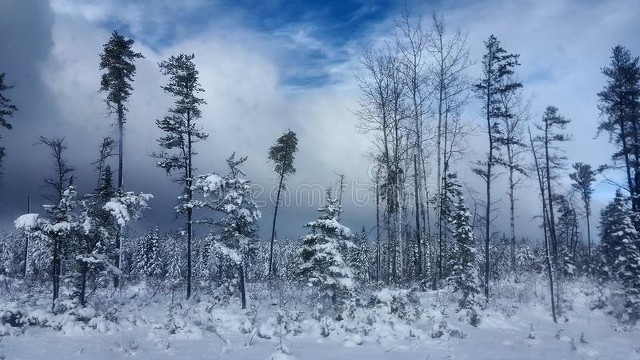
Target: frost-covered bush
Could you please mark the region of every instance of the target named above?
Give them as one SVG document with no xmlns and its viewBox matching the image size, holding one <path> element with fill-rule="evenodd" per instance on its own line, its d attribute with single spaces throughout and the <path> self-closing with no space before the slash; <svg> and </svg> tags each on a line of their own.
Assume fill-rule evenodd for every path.
<svg viewBox="0 0 640 360">
<path fill-rule="evenodd" d="M 420 315 L 420 302 L 415 288 L 393 290 L 386 288 L 373 293 L 369 301 L 369 307 L 383 310 L 389 314 L 392 314 L 403 320 L 410 321 L 416 320 Z"/>
</svg>

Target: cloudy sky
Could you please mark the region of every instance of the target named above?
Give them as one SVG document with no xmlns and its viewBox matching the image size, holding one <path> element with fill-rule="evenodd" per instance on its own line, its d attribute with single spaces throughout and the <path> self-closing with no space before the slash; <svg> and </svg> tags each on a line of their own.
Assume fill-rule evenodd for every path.
<svg viewBox="0 0 640 360">
<path fill-rule="evenodd" d="M 369 148 L 369 139 L 355 130 L 359 94 L 355 75 L 361 73 L 359 59 L 363 50 L 390 36 L 403 2 L 355 0 L 329 1 L 292 0 L 240 1 L 223 0 L 110 0 L 0 0 L 0 71 L 15 88 L 8 93 L 20 110 L 13 119 L 14 130 L 1 132 L 7 152 L 0 182 L 0 228 L 10 228 L 12 220 L 26 211 L 28 195 L 36 212 L 42 203 L 42 178 L 53 170 L 46 148 L 36 144 L 38 135 L 65 136 L 81 193 L 92 190 L 96 181 L 90 163 L 96 159 L 99 139 L 116 133 L 103 102 L 104 94 L 99 93 L 99 54 L 114 28 L 135 40 L 135 49 L 145 56 L 138 65 L 125 135 L 125 187 L 155 194 L 144 224 L 159 224 L 165 231 L 182 225 L 172 212 L 179 189 L 148 156 L 157 149 L 155 119 L 162 117 L 172 101 L 159 88 L 165 82 L 156 64 L 174 53 L 194 53 L 206 99 L 201 124 L 210 135 L 208 142 L 197 144 L 199 172 L 225 172 L 224 160 L 232 151 L 249 156 L 246 169 L 248 177 L 264 188 L 259 197 L 264 203 L 263 234 L 268 233 L 273 210 L 269 198 L 276 179 L 266 151 L 279 135 L 292 128 L 298 135 L 297 173 L 289 180 L 289 189 L 302 189 L 303 195 L 336 183 L 336 173 L 344 173 L 349 187 L 343 223 L 353 228 L 373 226 L 374 208 L 363 190 L 370 188 L 369 164 L 364 155 Z M 636 0 L 507 0 L 463 1 L 408 1 L 413 14 L 429 17 L 435 12 L 442 14 L 449 29 L 466 31 L 472 57 L 477 62 L 468 71 L 472 78 L 478 77 L 484 39 L 494 33 L 509 52 L 522 54 L 519 72 L 527 97 L 532 97 L 532 118 L 537 120 L 547 105 L 556 105 L 572 122 L 569 128 L 574 140 L 566 145 L 569 162 L 581 161 L 595 165 L 606 163 L 613 151 L 604 134 L 595 139 L 598 116 L 596 94 L 605 83 L 599 69 L 607 64 L 612 46 L 622 44 L 640 56 L 640 3 Z M 281 213 L 279 235 L 296 238 L 304 231 L 300 225 L 314 218 L 319 199 L 307 196 L 292 197 Z M 519 222 L 522 236 L 539 237 L 533 217 L 538 208 L 534 187 L 526 187 L 521 195 Z M 479 133 L 468 138 L 470 151 L 458 163 L 461 178 L 474 188 L 479 182 L 468 166 L 482 155 L 483 136 Z M 467 121 L 480 124 L 480 104 L 473 100 L 464 112 Z M 595 200 L 600 205 L 611 197 L 611 186 L 599 185 Z"/>
</svg>

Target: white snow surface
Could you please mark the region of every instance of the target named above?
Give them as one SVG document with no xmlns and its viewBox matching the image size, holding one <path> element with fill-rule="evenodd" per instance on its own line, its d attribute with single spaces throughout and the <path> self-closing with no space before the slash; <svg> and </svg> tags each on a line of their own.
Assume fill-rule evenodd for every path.
<svg viewBox="0 0 640 360">
<path fill-rule="evenodd" d="M 495 288 L 496 297 L 482 313 L 479 327 L 472 327 L 455 311 L 454 298 L 446 291 L 417 292 L 420 302 L 417 317 L 404 320 L 391 313 L 396 299 L 406 294 L 406 290 L 382 290 L 362 296 L 377 298 L 380 303 L 373 307 L 355 309 L 350 318 L 340 321 L 324 318 L 315 321 L 311 316 L 310 302 L 303 290 L 287 287 L 271 288 L 265 284 L 249 284 L 249 309 L 242 311 L 237 302 L 217 303 L 212 297 L 197 294 L 191 301 L 184 301 L 182 294 L 175 293 L 173 306 L 169 294 L 156 294 L 143 283 L 112 294 L 97 295 L 88 300 L 96 306 L 52 316 L 48 309 L 48 297 L 12 297 L 0 290 L 0 318 L 18 310 L 28 313 L 28 320 L 34 324 L 20 328 L 0 324 L 0 358 L 13 359 L 211 359 L 480 359 L 588 359 L 627 360 L 640 359 L 640 327 L 622 328 L 605 310 L 590 310 L 594 294 L 591 288 L 576 286 L 566 289 L 567 311 L 557 324 L 552 321 L 545 302 L 544 282 L 539 279 L 523 284 L 504 284 Z M 322 336 L 323 329 L 328 329 L 330 335 Z"/>
</svg>

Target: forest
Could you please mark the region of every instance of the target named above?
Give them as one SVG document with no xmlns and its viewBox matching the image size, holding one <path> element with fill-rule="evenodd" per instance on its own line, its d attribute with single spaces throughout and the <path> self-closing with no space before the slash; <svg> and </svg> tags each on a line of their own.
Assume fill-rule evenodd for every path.
<svg viewBox="0 0 640 360">
<path fill-rule="evenodd" d="M 530 110 L 531 96 L 518 71 L 524 59 L 513 49 L 504 49 L 498 36 L 487 35 L 481 58 L 472 58 L 466 32 L 448 28 L 444 16 L 416 17 L 405 9 L 386 39 L 360 53 L 357 80 L 359 99 L 354 127 L 370 144 L 364 157 L 371 167 L 372 227 L 342 223 L 349 191 L 344 173 L 336 173 L 336 186 L 326 186 L 315 218 L 299 225 L 299 238 L 278 237 L 278 230 L 285 226 L 277 211 L 289 211 L 283 199 L 298 165 L 297 153 L 307 146 L 294 128 L 284 128 L 266 151 L 275 183 L 275 200 L 262 205 L 256 197 L 256 186 L 244 168 L 249 155 L 227 148 L 226 163 L 214 172 L 201 171 L 196 165 L 202 143 L 226 135 L 205 133 L 203 111 L 208 98 L 192 53 L 177 53 L 156 64 L 165 81 L 160 87 L 172 102 L 149 105 L 167 110 L 153 125 L 162 132 L 149 159 L 174 182 L 175 206 L 165 208 L 181 220 L 178 229 L 144 223 L 145 212 L 153 205 L 154 194 L 127 189 L 128 148 L 136 139 L 127 135 L 129 123 L 144 120 L 129 117 L 131 95 L 152 85 L 136 81 L 136 63 L 145 57 L 125 31 L 113 31 L 94 60 L 101 73 L 99 95 L 118 136 L 106 136 L 92 149 L 70 148 L 65 136 L 37 135 L 50 165 L 41 190 L 46 205 L 21 214 L 0 235 L 0 359 L 38 357 L 27 351 L 29 339 L 52 347 L 54 358 L 115 357 L 168 358 L 203 354 L 220 358 L 449 358 L 472 358 L 476 348 L 487 347 L 484 358 L 521 357 L 523 348 L 539 349 L 524 357 L 640 359 L 640 58 L 623 45 L 611 44 L 610 61 L 592 69 L 602 79 L 596 102 L 583 105 L 599 109 L 598 121 L 583 123 L 615 148 L 608 163 L 569 162 L 564 146 L 574 138 L 566 126 L 573 120 L 563 115 L 563 103 L 549 104 L 539 117 Z M 0 69 L 0 122 L 3 138 L 12 137 L 13 117 L 26 106 L 12 101 L 13 75 Z M 522 206 L 535 207 L 537 233 L 524 234 L 517 222 Z M 600 211 L 594 211 L 593 196 L 604 183 L 616 193 Z M 468 138 L 475 133 L 482 138 L 481 160 L 469 161 Z M 93 191 L 79 190 L 76 166 L 91 170 Z M 92 163 L 70 164 L 69 152 L 96 153 Z M 536 204 L 520 201 L 525 191 L 537 193 Z M 318 343 L 342 344 L 322 355 Z M 0 159 L 20 155 L 0 145 Z M 479 69 L 479 77 L 470 76 L 472 67 Z"/>
</svg>

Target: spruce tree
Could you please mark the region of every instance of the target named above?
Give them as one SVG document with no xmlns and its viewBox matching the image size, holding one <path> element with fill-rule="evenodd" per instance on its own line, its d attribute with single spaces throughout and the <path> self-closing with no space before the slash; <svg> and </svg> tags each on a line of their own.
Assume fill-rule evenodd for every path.
<svg viewBox="0 0 640 360">
<path fill-rule="evenodd" d="M 453 244 L 452 253 L 450 260 L 450 274 L 448 278 L 449 283 L 453 286 L 455 292 L 459 294 L 458 305 L 460 309 L 472 310 L 477 304 L 477 297 L 480 293 L 478 286 L 478 274 L 476 266 L 476 258 L 475 237 L 472 230 L 471 217 L 462 195 L 458 193 L 454 209 L 452 209 L 449 221 L 452 227 Z"/>
<path fill-rule="evenodd" d="M 222 213 L 224 217 L 215 223 L 220 230 L 209 237 L 213 244 L 213 248 L 223 255 L 224 260 L 230 262 L 231 267 L 236 268 L 240 287 L 241 303 L 242 308 L 246 308 L 246 292 L 245 279 L 249 253 L 255 248 L 257 239 L 257 227 L 261 214 L 253 198 L 251 181 L 240 177 L 245 175 L 240 166 L 246 161 L 248 157 L 235 158 L 235 152 L 226 160 L 229 168 L 229 174 L 222 178 L 214 174 L 203 175 L 196 181 L 195 188 L 203 193 L 204 197 L 207 201 L 207 207 Z"/>
<path fill-rule="evenodd" d="M 627 207 L 625 199 L 620 190 L 617 190 L 615 198 L 601 213 L 601 233 L 602 249 L 609 276 L 620 283 L 623 289 L 621 295 L 624 299 L 624 313 L 620 315 L 622 321 L 633 324 L 640 320 L 640 236 L 632 220 L 633 214 Z"/>
<path fill-rule="evenodd" d="M 620 233 L 623 229 L 624 219 L 628 215 L 627 198 L 623 195 L 621 190 L 618 189 L 612 202 L 602 209 L 600 217 L 600 227 L 601 251 L 606 268 L 605 272 L 612 280 L 615 276 L 615 263 L 619 256 L 618 252 L 622 245 L 622 239 L 625 236 L 624 231 Z"/>
<path fill-rule="evenodd" d="M 317 220 L 308 223 L 304 226 L 310 229 L 311 233 L 301 238 L 302 245 L 300 254 L 303 262 L 300 272 L 308 285 L 316 289 L 318 299 L 321 305 L 330 307 L 339 310 L 344 301 L 353 295 L 354 288 L 353 273 L 340 250 L 344 246 L 343 243 L 350 240 L 352 236 L 350 229 L 339 223 L 339 215 L 341 211 L 341 207 L 336 199 L 331 196 L 331 191 L 327 189 L 326 204 L 318 210 L 321 214 Z"/>
<path fill-rule="evenodd" d="M 163 74 L 169 77 L 168 83 L 162 89 L 174 97 L 174 106 L 169 109 L 169 114 L 162 119 L 156 120 L 156 124 L 166 134 L 157 140 L 163 149 L 160 153 L 155 153 L 154 157 L 158 159 L 157 166 L 165 170 L 168 175 L 177 174 L 176 182 L 182 185 L 182 195 L 178 196 L 179 204 L 176 208 L 177 213 L 186 215 L 187 255 L 187 282 L 186 297 L 190 299 L 192 284 L 192 262 L 193 210 L 197 203 L 193 201 L 193 184 L 195 176 L 194 156 L 197 154 L 194 149 L 194 144 L 199 141 L 207 139 L 208 135 L 198 126 L 196 121 L 202 117 L 200 107 L 206 103 L 202 98 L 197 96 L 204 91 L 199 83 L 199 74 L 193 62 L 194 55 L 181 54 L 177 56 L 171 56 L 168 60 L 160 62 L 159 66 Z"/>
</svg>

